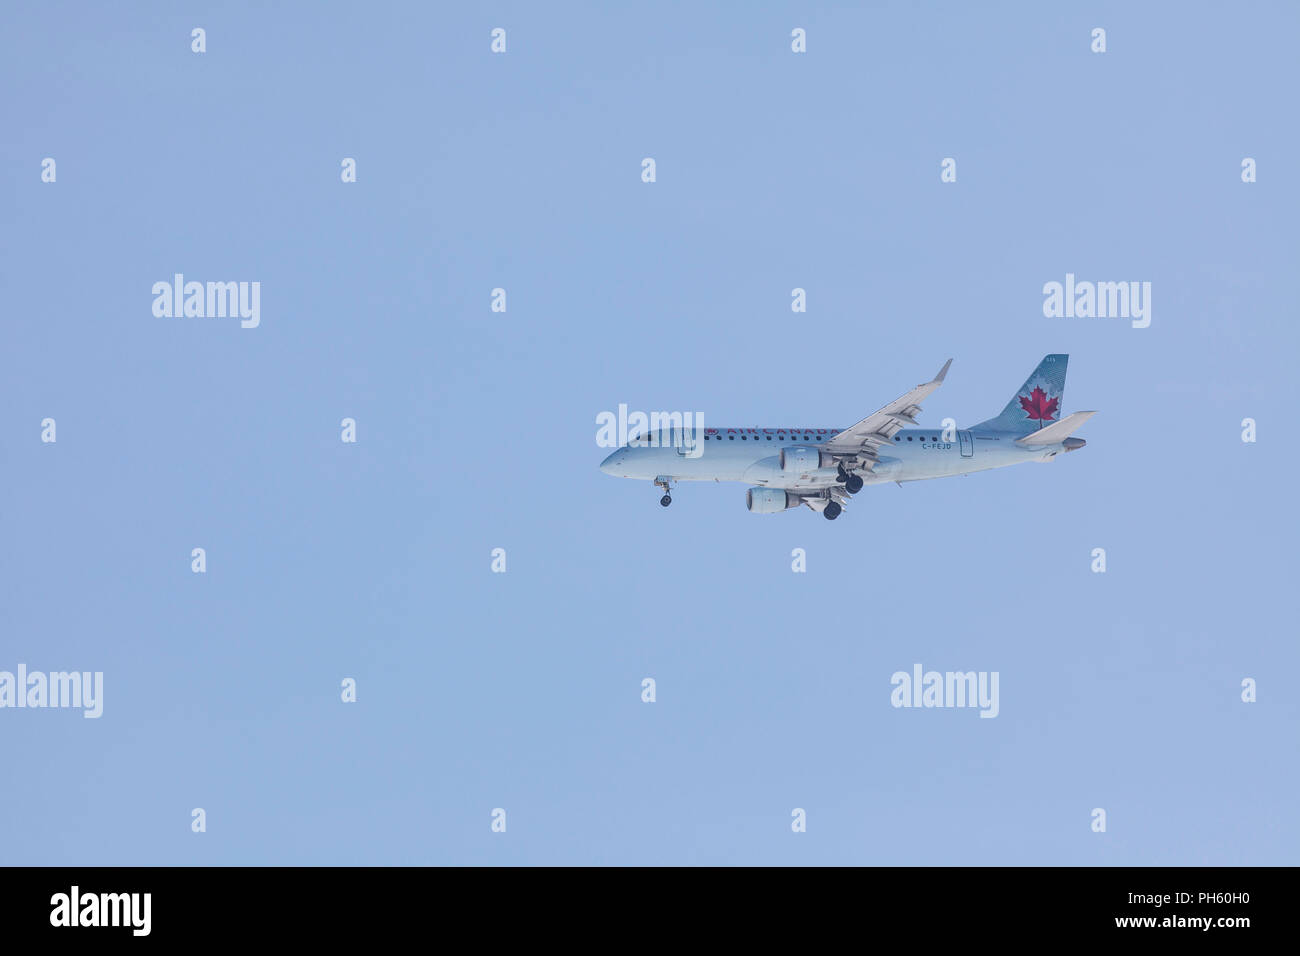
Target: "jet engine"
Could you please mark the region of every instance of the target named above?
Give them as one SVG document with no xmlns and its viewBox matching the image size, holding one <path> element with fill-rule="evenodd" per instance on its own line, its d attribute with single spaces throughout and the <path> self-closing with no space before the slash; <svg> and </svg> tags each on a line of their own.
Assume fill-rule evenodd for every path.
<svg viewBox="0 0 1300 956">
<path fill-rule="evenodd" d="M 777 513 L 797 507 L 802 503 L 802 499 L 782 489 L 764 488 L 755 487 L 747 490 L 747 507 L 750 512 L 764 514 Z"/>
<path fill-rule="evenodd" d="M 816 470 L 821 467 L 833 467 L 835 463 L 835 457 L 825 453 L 815 448 L 804 446 L 794 446 L 780 449 L 779 462 L 782 471 L 789 474 L 805 474 Z"/>
</svg>

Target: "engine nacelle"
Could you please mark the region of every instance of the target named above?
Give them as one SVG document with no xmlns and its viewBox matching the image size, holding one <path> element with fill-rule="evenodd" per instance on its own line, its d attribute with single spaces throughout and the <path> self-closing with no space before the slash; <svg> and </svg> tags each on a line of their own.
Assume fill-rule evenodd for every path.
<svg viewBox="0 0 1300 956">
<path fill-rule="evenodd" d="M 816 470 L 821 467 L 833 467 L 835 463 L 835 457 L 816 448 L 805 446 L 795 446 L 780 449 L 779 458 L 780 469 L 787 474 L 805 474 Z"/>
<path fill-rule="evenodd" d="M 747 490 L 747 507 L 750 512 L 764 514 L 777 513 L 797 507 L 803 502 L 801 498 L 782 489 L 764 488 L 755 487 Z"/>
</svg>

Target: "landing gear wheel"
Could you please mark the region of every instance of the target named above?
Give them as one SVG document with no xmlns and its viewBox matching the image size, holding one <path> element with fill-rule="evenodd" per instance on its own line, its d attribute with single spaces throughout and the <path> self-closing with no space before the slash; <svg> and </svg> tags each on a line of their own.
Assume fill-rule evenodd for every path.
<svg viewBox="0 0 1300 956">
<path fill-rule="evenodd" d="M 825 507 L 823 511 L 824 517 L 828 520 L 834 520 L 841 514 L 842 508 L 838 503 L 831 501 Z"/>
<path fill-rule="evenodd" d="M 654 479 L 653 485 L 662 489 L 664 493 L 659 503 L 664 507 L 668 507 L 671 503 L 671 487 L 674 482 L 669 476 L 659 476 Z"/>
<path fill-rule="evenodd" d="M 861 476 L 855 475 L 850 475 L 845 482 L 845 488 L 848 493 L 855 494 L 862 489 L 864 482 Z"/>
</svg>

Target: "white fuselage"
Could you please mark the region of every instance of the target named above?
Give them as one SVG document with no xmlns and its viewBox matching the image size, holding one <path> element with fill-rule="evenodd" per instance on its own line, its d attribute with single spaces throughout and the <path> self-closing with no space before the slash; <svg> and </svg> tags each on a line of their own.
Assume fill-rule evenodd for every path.
<svg viewBox="0 0 1300 956">
<path fill-rule="evenodd" d="M 693 481 L 735 481 L 757 486 L 807 492 L 823 489 L 837 483 L 837 468 L 822 467 L 800 472 L 780 469 L 780 453 L 783 448 L 804 447 L 817 449 L 841 429 L 780 430 L 776 429 L 710 429 L 703 441 L 682 441 L 679 430 L 669 430 L 644 442 L 633 441 L 607 456 L 600 470 L 617 477 Z M 961 430 L 951 435 L 953 441 L 944 441 L 941 429 L 906 428 L 898 432 L 889 446 L 880 447 L 879 461 L 872 471 L 859 472 L 865 484 L 928 479 L 969 473 L 1031 461 L 1048 461 L 1067 448 L 1063 443 L 1030 447 L 1017 444 L 1018 435 L 982 430 Z"/>
</svg>

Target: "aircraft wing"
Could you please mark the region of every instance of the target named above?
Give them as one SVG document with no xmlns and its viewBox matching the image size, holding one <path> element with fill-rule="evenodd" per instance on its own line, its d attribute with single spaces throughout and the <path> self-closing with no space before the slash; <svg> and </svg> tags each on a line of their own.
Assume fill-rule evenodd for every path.
<svg viewBox="0 0 1300 956">
<path fill-rule="evenodd" d="M 915 417 L 921 410 L 920 404 L 941 385 L 951 364 L 951 357 L 933 380 L 919 385 L 909 392 L 851 427 L 835 435 L 820 447 L 831 453 L 850 455 L 859 455 L 868 462 L 874 459 L 880 446 L 891 442 L 894 434 L 907 425 L 916 425 Z"/>
</svg>

